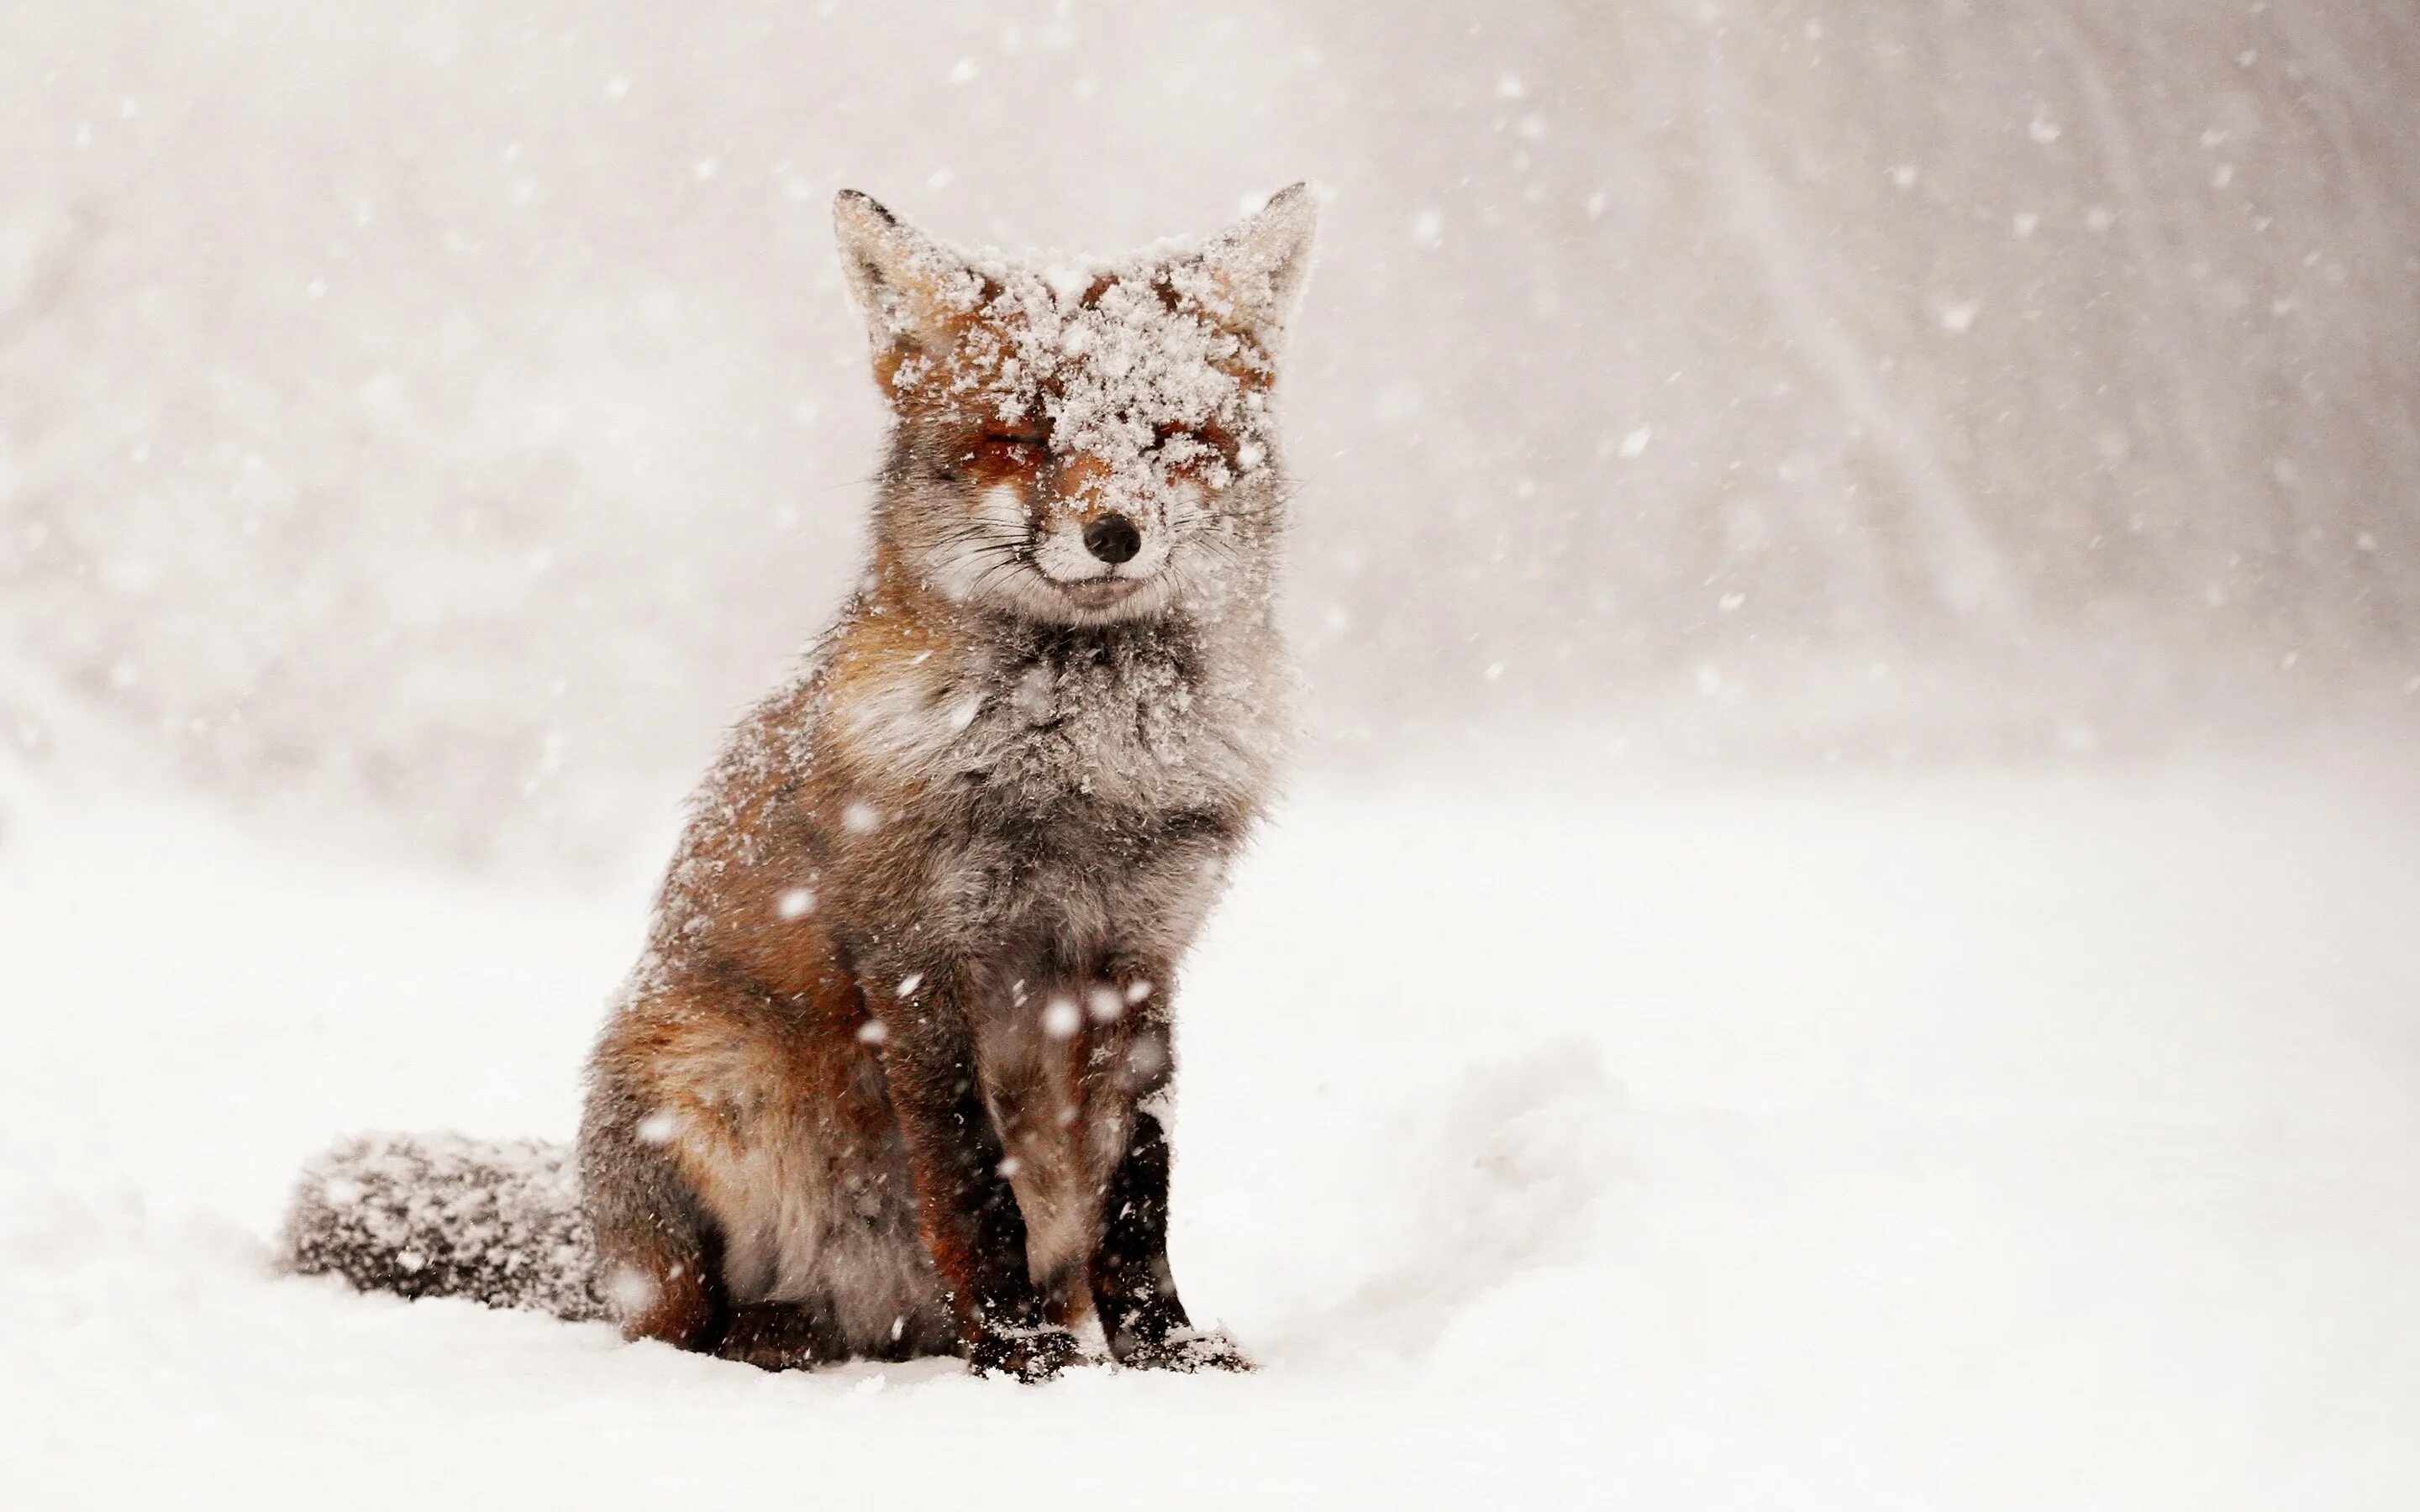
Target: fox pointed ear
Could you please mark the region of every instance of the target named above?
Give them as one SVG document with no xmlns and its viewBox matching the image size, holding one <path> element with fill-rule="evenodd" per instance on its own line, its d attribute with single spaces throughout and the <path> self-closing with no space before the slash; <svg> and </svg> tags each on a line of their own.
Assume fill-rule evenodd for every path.
<svg viewBox="0 0 2420 1512">
<path fill-rule="evenodd" d="M 1275 193 L 1261 209 L 1219 233 L 1203 250 L 1202 266 L 1225 302 L 1229 323 L 1256 339 L 1272 353 L 1280 349 L 1311 273 L 1317 211 L 1308 185 L 1299 181 Z"/>
<path fill-rule="evenodd" d="M 938 353 L 949 345 L 951 318 L 973 308 L 980 299 L 981 280 L 955 255 L 902 221 L 868 195 L 845 189 L 837 195 L 833 207 L 834 228 L 844 272 L 868 326 L 877 378 L 887 392 L 894 392 L 899 364 L 913 355 Z"/>
</svg>

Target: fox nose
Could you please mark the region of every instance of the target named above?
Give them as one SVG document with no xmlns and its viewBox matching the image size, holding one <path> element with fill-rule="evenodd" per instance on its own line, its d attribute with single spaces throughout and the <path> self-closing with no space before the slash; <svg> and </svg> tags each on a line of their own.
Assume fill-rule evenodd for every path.
<svg viewBox="0 0 2420 1512">
<path fill-rule="evenodd" d="M 1090 553 L 1106 563 L 1116 565 L 1129 561 L 1139 553 L 1141 545 L 1140 533 L 1132 522 L 1123 515 L 1111 513 L 1101 516 L 1086 525 L 1083 532 L 1083 542 Z"/>
</svg>

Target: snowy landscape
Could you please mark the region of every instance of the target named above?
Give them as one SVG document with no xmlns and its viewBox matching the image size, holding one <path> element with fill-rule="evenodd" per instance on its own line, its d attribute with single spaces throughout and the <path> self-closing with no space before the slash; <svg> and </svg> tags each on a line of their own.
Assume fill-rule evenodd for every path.
<svg viewBox="0 0 2420 1512">
<path fill-rule="evenodd" d="M 546 891 L 355 859 L 175 809 L 54 811 L 20 826 L 0 881 L 12 1050 L 0 1072 L 0 1263 L 15 1309 L 0 1460 L 25 1505 L 659 1505 L 751 1494 L 853 1504 L 890 1495 L 1043 1507 L 1094 1492 L 1188 1504 L 2117 1507 L 2399 1506 L 2420 1492 L 2407 1426 L 2420 1401 L 2420 1304 L 2407 1279 L 2420 1227 L 2420 846 L 2410 763 L 2335 757 L 2071 772 L 1642 784 L 1616 793 L 1308 785 L 1255 855 L 1186 980 L 1173 1256 L 1195 1307 L 1258 1352 L 1259 1374 L 1171 1378 L 1086 1369 L 1043 1388 L 972 1379 L 952 1361 L 773 1376 L 533 1315 L 378 1297 L 269 1273 L 270 1242 L 298 1163 L 338 1131 L 375 1126 L 570 1135 L 579 1059 L 641 921 L 651 855 L 595 888 Z"/>
<path fill-rule="evenodd" d="M 0 1502 L 13 1507 L 819 1504 L 2186 1508 L 2420 1505 L 2420 23 L 2390 7 L 1740 3 L 880 5 L 30 0 L 0 23 Z M 820 628 L 858 572 L 881 411 L 829 239 L 832 193 L 857 186 L 954 239 L 1115 250 L 1215 225 L 1306 176 L 1321 200 L 1321 259 L 1280 393 L 1295 474 L 1284 609 L 1307 685 L 1297 771 L 1182 975 L 1172 1257 L 1191 1307 L 1253 1352 L 1250 1376 L 1085 1369 L 1028 1388 L 940 1360 L 771 1374 L 579 1324 L 279 1274 L 277 1226 L 303 1161 L 362 1129 L 571 1137 L 583 1057 L 640 943 L 686 793 L 726 726 Z"/>
</svg>

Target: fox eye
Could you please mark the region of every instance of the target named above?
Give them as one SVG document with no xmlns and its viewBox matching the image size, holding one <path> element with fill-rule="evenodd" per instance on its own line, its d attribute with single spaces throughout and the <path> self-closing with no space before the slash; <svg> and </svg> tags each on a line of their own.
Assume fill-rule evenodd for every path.
<svg viewBox="0 0 2420 1512">
<path fill-rule="evenodd" d="M 1037 431 L 1002 429 L 984 431 L 968 448 L 963 460 L 972 462 L 980 458 L 988 458 L 993 464 L 1021 468 L 1034 465 L 1040 458 L 1047 446 L 1047 437 Z"/>
<path fill-rule="evenodd" d="M 1180 462 L 1192 462 L 1232 455 L 1232 439 L 1216 422 L 1194 426 L 1165 424 L 1154 426 L 1153 452 L 1172 453 Z"/>
<path fill-rule="evenodd" d="M 997 430 L 983 432 L 976 446 L 970 454 L 970 460 L 977 454 L 988 455 L 997 461 L 1017 466 L 1031 465 L 1039 459 L 1047 445 L 1047 439 L 1039 432 L 1017 430 Z"/>
</svg>

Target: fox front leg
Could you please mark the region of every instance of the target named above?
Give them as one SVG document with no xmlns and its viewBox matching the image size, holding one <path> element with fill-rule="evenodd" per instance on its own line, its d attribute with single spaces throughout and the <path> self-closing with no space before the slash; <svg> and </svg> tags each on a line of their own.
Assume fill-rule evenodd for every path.
<svg viewBox="0 0 2420 1512">
<path fill-rule="evenodd" d="M 1250 1370 L 1250 1361 L 1223 1334 L 1196 1332 L 1178 1293 L 1167 1254 L 1171 1155 L 1162 1112 L 1173 1079 L 1165 994 L 1139 1017 L 1125 1046 L 1125 1091 L 1132 1100 L 1126 1146 L 1104 1194 L 1101 1235 L 1090 1266 L 1094 1305 L 1114 1358 L 1126 1367 L 1190 1371 L 1205 1368 Z"/>
<path fill-rule="evenodd" d="M 920 1233 L 949 1297 L 971 1368 L 980 1373 L 1008 1373 L 1029 1381 L 1047 1380 L 1081 1356 L 1072 1333 L 1047 1322 L 1042 1296 L 1030 1275 L 1026 1225 L 1013 1190 L 1001 1169 L 1004 1148 L 982 1096 L 971 1034 L 961 1009 L 963 986 L 939 970 L 891 979 L 914 982 L 908 994 L 868 994 L 869 1001 L 886 1003 L 880 1038 L 886 1080 L 915 1181 Z"/>
</svg>

